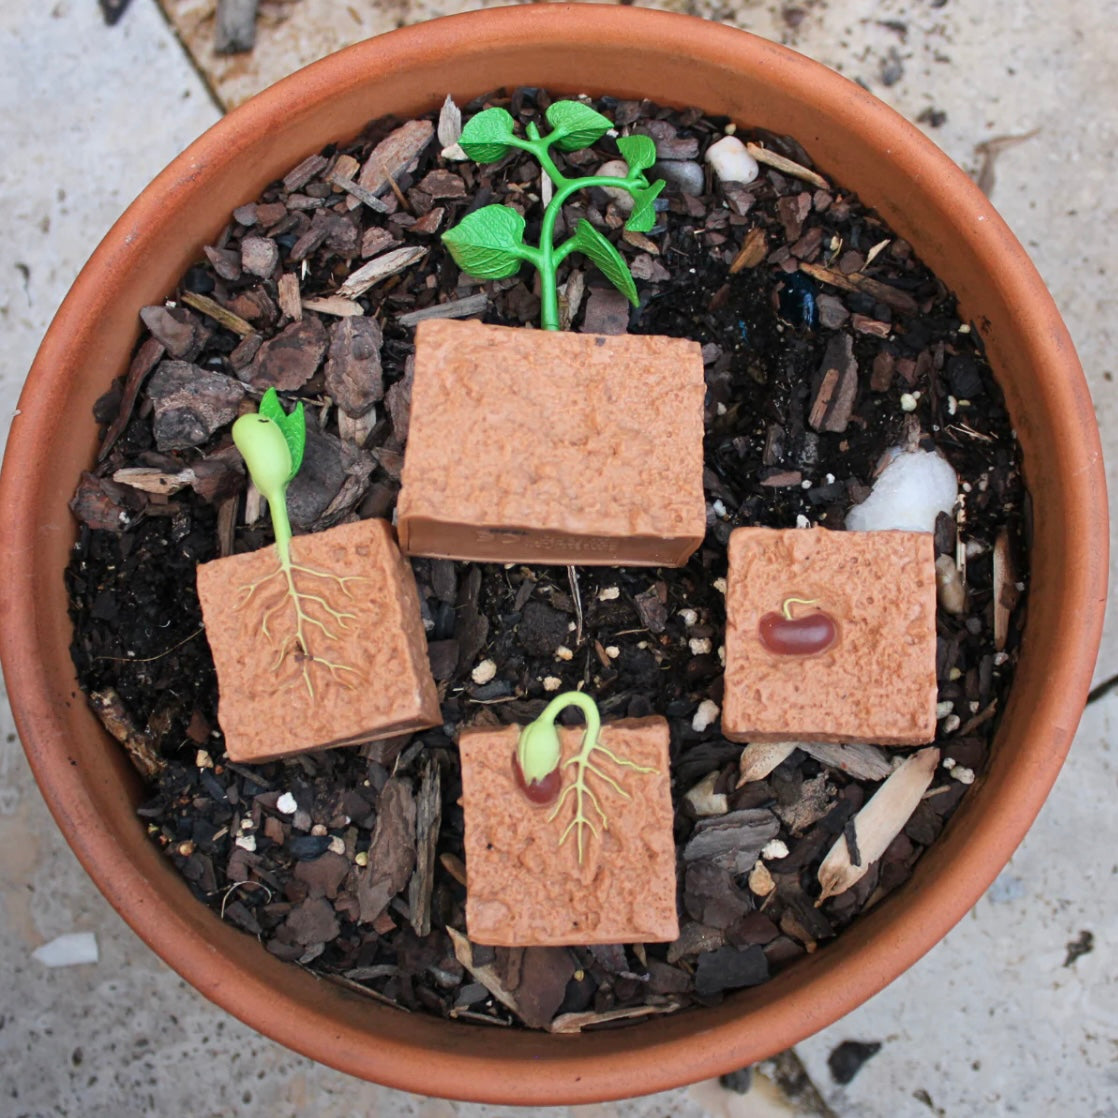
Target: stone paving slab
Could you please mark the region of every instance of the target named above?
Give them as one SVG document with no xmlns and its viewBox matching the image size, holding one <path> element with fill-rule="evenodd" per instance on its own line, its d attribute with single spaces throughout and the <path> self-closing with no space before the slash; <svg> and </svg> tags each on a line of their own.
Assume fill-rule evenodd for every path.
<svg viewBox="0 0 1118 1118">
<path fill-rule="evenodd" d="M 1098 1118 L 1118 1116 L 1114 1045 L 1118 1032 L 1118 993 L 1110 964 L 1118 934 L 1118 870 L 1110 841 L 1118 695 L 1113 692 L 1089 708 L 1064 773 L 1037 823 L 998 882 L 945 942 L 869 1004 L 799 1047 L 799 1053 L 838 1118 L 925 1118 L 933 1114 L 1045 1117 L 1055 1111 Z M 448 1103 L 356 1082 L 264 1040 L 204 1000 L 146 949 L 111 910 L 70 854 L 42 803 L 16 740 L 5 696 L 0 697 L 0 1014 L 0 1112 L 39 1116 L 68 1112 L 94 1118 L 157 1114 L 237 1115 L 378 1113 L 425 1118 L 511 1118 L 526 1111 Z M 1118 431 L 1111 267 L 1118 237 L 1114 196 L 1118 22 L 1114 1 L 1070 0 L 1057 8 L 1036 0 L 943 5 L 914 0 L 839 0 L 762 10 L 741 0 L 717 6 L 702 0 L 689 10 L 732 20 L 838 67 L 913 118 L 930 107 L 948 116 L 928 133 L 967 169 L 979 171 L 976 143 L 1006 134 L 1041 133 L 998 156 L 993 199 L 1032 254 L 1067 319 L 1096 398 L 1115 508 Z M 49 5 L 0 5 L 0 133 L 7 156 L 0 166 L 0 320 L 7 345 L 0 366 L 0 442 L 39 338 L 73 277 L 111 221 L 174 154 L 218 117 L 203 81 L 179 51 L 153 0 L 134 0 L 118 27 L 105 28 L 92 1 L 55 0 Z M 264 25 L 258 53 L 229 63 L 243 87 L 212 79 L 223 101 L 243 97 L 306 60 L 307 29 L 292 21 L 316 13 L 320 53 L 339 45 L 338 26 L 383 8 L 363 0 L 262 0 L 263 24 L 286 14 L 296 53 L 271 55 Z M 752 1092 L 739 1097 L 710 1082 L 638 1101 L 539 1112 L 594 1118 L 657 1116 L 763 1118 L 791 1112 L 767 1081 L 756 1079 Z M 50 971 L 30 957 L 36 946 L 69 931 L 95 931 L 102 956 L 96 964 Z M 846 1088 L 833 1083 L 826 1056 L 848 1038 L 884 1045 Z M 1118 626 L 1111 617 L 1096 679 L 1118 675 Z M 383 6 L 395 22 L 435 14 L 432 5 Z M 1093 951 L 1066 962 L 1085 931 L 1093 935 Z M 188 0 L 163 0 L 175 20 Z"/>
</svg>

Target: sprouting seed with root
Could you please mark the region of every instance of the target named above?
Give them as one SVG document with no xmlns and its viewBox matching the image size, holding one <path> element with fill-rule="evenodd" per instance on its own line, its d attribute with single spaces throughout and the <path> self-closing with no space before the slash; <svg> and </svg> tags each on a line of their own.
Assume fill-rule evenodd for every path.
<svg viewBox="0 0 1118 1118">
<path fill-rule="evenodd" d="M 295 660 L 312 702 L 316 696 L 311 668 L 316 666 L 328 672 L 333 680 L 352 687 L 355 668 L 317 654 L 311 647 L 336 642 L 357 615 L 332 605 L 327 595 L 331 589 L 352 600 L 351 584 L 363 580 L 358 576 L 343 576 L 295 563 L 291 554 L 292 533 L 286 505 L 286 489 L 302 464 L 306 433 L 303 404 L 299 402 L 290 414 L 285 413 L 274 388 L 267 389 L 257 413 L 241 416 L 232 427 L 233 441 L 244 458 L 254 484 L 267 501 L 274 532 L 277 566 L 271 573 L 240 588 L 239 610 L 256 601 L 261 604 L 261 633 L 277 652 L 271 669 L 278 674 L 289 655 Z M 280 617 L 290 613 L 289 629 L 285 636 Z"/>
<path fill-rule="evenodd" d="M 570 798 L 574 805 L 574 814 L 561 833 L 557 844 L 561 847 L 573 833 L 576 839 L 578 862 L 583 863 L 588 833 L 599 838 L 608 827 L 608 819 L 597 792 L 589 783 L 589 777 L 594 776 L 623 798 L 632 798 L 619 782 L 596 763 L 597 755 L 619 767 L 642 773 L 655 773 L 657 769 L 639 765 L 615 754 L 600 743 L 601 721 L 597 706 L 590 697 L 580 692 L 566 692 L 554 698 L 537 719 L 522 730 L 513 759 L 514 771 L 520 788 L 531 801 L 538 804 L 556 803 L 548 817 L 549 824 L 557 818 Z M 564 762 L 560 762 L 560 740 L 554 721 L 566 706 L 575 706 L 582 712 L 586 721 L 586 730 L 579 752 Z M 575 779 L 560 791 L 563 782 L 562 770 L 574 766 Z"/>
</svg>

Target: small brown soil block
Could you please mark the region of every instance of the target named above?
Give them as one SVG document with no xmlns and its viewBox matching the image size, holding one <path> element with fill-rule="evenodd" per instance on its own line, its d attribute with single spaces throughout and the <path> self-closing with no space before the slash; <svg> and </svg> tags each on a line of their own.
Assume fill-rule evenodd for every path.
<svg viewBox="0 0 1118 1118">
<path fill-rule="evenodd" d="M 839 532 L 822 529 L 788 530 L 742 528 L 730 535 L 727 603 L 725 693 L 721 726 L 726 737 L 736 741 L 794 740 L 916 745 L 934 740 L 937 697 L 934 558 L 932 534 L 908 532 Z"/>
<path fill-rule="evenodd" d="M 410 428 L 397 515 L 401 544 L 406 553 L 467 560 L 592 565 L 683 565 L 703 539 L 705 528 L 702 462 L 704 377 L 700 347 L 693 341 L 655 336 L 604 336 L 505 328 L 470 322 L 428 320 L 418 325 Z"/>
<path fill-rule="evenodd" d="M 254 762 L 326 747 L 376 740 L 439 724 L 442 716 L 429 666 L 414 577 L 398 549 L 386 520 L 370 519 L 295 538 L 291 543 L 292 579 L 300 599 L 297 608 L 274 545 L 198 566 L 198 594 L 219 683 L 219 718 L 230 760 Z"/>
<path fill-rule="evenodd" d="M 673 820 L 668 763 L 669 728 L 663 717 L 613 721 L 602 728 L 598 742 L 624 765 L 599 750 L 591 754 L 591 764 L 610 779 L 588 771 L 585 782 L 607 822 L 586 796 L 581 808 L 594 829 L 572 825 L 578 806 L 575 764 L 563 764 L 560 798 L 548 806 L 531 803 L 517 782 L 513 759 L 520 727 L 466 730 L 460 736 L 467 877 L 467 931 L 472 942 L 500 946 L 576 945 L 674 941 L 678 936 Z M 563 763 L 576 756 L 583 745 L 583 728 L 560 729 Z M 579 861 L 580 829 L 583 851 Z"/>
</svg>

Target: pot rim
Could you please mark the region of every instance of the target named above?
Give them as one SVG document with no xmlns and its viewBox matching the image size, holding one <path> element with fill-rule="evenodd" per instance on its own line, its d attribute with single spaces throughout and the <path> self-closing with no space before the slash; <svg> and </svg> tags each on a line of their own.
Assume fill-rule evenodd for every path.
<svg viewBox="0 0 1118 1118">
<path fill-rule="evenodd" d="M 198 990 L 252 1027 L 322 1063 L 392 1087 L 451 1097 L 514 1104 L 584 1102 L 652 1092 L 726 1072 L 791 1045 L 854 1008 L 913 964 L 965 914 L 1012 855 L 1056 778 L 1082 711 L 1100 636 L 1106 592 L 1108 532 L 1102 452 L 1086 385 L 1061 317 L 1023 249 L 975 185 L 916 128 L 855 84 L 802 55 L 734 28 L 662 11 L 582 4 L 553 4 L 469 12 L 416 25 L 354 45 L 285 79 L 227 115 L 167 167 L 114 225 L 77 278 L 44 339 L 21 397 L 0 480 L 0 503 L 8 522 L 0 547 L 0 651 L 19 733 L 45 799 L 75 853 L 108 899 L 146 943 Z M 131 265 L 151 231 L 280 121 L 295 119 L 362 85 L 368 73 L 402 74 L 419 55 L 441 59 L 534 41 L 561 41 L 570 52 L 613 38 L 636 51 L 670 49 L 711 69 L 711 78 L 729 82 L 740 67 L 762 72 L 780 93 L 806 104 L 835 103 L 917 183 L 942 178 L 952 191 L 953 224 L 986 265 L 992 290 L 1005 304 L 1030 308 L 1016 324 L 1046 365 L 1060 372 L 1043 383 L 1043 407 L 1060 412 L 1065 437 L 1051 453 L 1059 462 L 1063 506 L 1046 513 L 1048 531 L 1076 541 L 1083 562 L 1059 572 L 1051 614 L 1078 628 L 1079 638 L 1043 671 L 1044 691 L 1010 703 L 1028 703 L 1045 745 L 999 781 L 1000 799 L 976 812 L 965 802 L 950 829 L 966 831 L 966 846 L 954 852 L 950 875 L 936 872 L 947 859 L 931 848 L 910 883 L 861 920 L 857 944 L 850 934 L 785 972 L 745 999 L 620 1031 L 562 1038 L 408 1019 L 311 979 L 265 956 L 251 972 L 230 957 L 244 935 L 227 928 L 182 890 L 203 915 L 146 900 L 167 892 L 157 854 L 140 864 L 122 855 L 119 828 L 100 814 L 89 784 L 111 776 L 85 773 L 72 757 L 56 680 L 41 653 L 61 624 L 38 599 L 28 557 L 48 534 L 67 530 L 40 517 L 31 493 L 41 451 L 59 432 L 65 389 L 54 371 L 73 364 L 69 338 L 88 328 L 89 306 L 105 307 L 114 278 Z M 375 1052 L 365 1024 L 379 1018 Z M 1027 636 L 1022 660 L 1040 655 Z M 306 1005 L 316 986 L 324 1004 Z M 752 1009 L 764 1013 L 762 1037 Z M 82 702 L 70 677 L 70 700 Z M 433 105 L 446 91 L 430 90 Z"/>
</svg>

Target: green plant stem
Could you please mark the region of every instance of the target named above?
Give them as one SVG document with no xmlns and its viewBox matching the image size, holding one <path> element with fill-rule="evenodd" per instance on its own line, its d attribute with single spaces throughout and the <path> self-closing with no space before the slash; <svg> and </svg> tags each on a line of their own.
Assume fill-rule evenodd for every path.
<svg viewBox="0 0 1118 1118">
<path fill-rule="evenodd" d="M 536 721 L 554 724 L 559 714 L 570 705 L 580 710 L 586 722 L 586 730 L 583 742 L 583 750 L 585 751 L 587 741 L 596 744 L 601 725 L 600 714 L 595 701 L 582 692 L 572 691 L 558 696 L 548 704 Z"/>
<path fill-rule="evenodd" d="M 270 516 L 274 534 L 274 541 L 283 569 L 289 572 L 291 567 L 290 548 L 292 533 L 286 502 L 286 487 L 279 487 L 275 491 L 263 493 L 268 502 Z"/>
<path fill-rule="evenodd" d="M 562 183 L 556 183 L 556 192 L 545 210 L 541 225 L 539 250 L 541 262 L 536 265 L 540 275 L 541 287 L 541 325 L 544 330 L 560 330 L 558 303 L 558 288 L 557 268 L 575 247 L 572 237 L 558 246 L 554 245 L 555 225 L 563 205 L 572 194 L 592 186 L 613 187 L 631 190 L 638 185 L 633 179 L 610 176 L 589 176 L 577 179 L 566 179 L 556 171 Z"/>
</svg>

